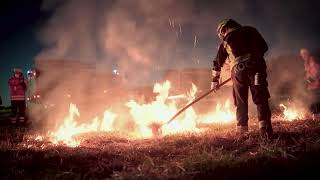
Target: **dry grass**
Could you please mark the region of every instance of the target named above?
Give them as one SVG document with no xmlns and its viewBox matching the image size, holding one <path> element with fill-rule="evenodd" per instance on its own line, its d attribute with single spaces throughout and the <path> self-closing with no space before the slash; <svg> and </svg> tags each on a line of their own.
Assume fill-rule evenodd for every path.
<svg viewBox="0 0 320 180">
<path fill-rule="evenodd" d="M 85 136 L 80 147 L 72 148 L 61 145 L 55 146 L 48 142 L 31 140 L 35 137 L 29 128 L 13 128 L 3 127 L 0 135 L 1 179 L 21 178 L 26 179 L 102 179 L 106 178 L 125 179 L 199 179 L 212 178 L 219 179 L 250 178 L 269 179 L 277 177 L 296 177 L 300 175 L 316 174 L 317 165 L 311 164 L 320 160 L 320 120 L 301 120 L 292 122 L 274 121 L 275 136 L 270 140 L 260 139 L 255 123 L 250 126 L 251 132 L 246 136 L 240 138 L 234 131 L 234 124 L 208 127 L 208 131 L 201 134 L 189 134 L 169 136 L 158 138 L 142 140 L 132 140 L 113 134 L 104 134 L 100 133 L 83 135 L 80 139 Z"/>
</svg>

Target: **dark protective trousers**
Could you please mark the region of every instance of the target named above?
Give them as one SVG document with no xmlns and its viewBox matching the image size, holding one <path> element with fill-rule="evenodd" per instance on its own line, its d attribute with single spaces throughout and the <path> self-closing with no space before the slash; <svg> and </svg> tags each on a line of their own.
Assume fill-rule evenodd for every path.
<svg viewBox="0 0 320 180">
<path fill-rule="evenodd" d="M 233 83 L 233 94 L 234 104 L 236 108 L 236 117 L 238 126 L 248 126 L 248 93 L 249 87 L 251 92 L 253 101 L 257 107 L 258 119 L 260 122 L 265 121 L 265 123 L 268 127 L 272 128 L 271 123 L 271 113 L 268 100 L 270 96 L 268 89 L 268 83 L 266 79 L 267 78 L 266 67 L 264 62 L 259 64 L 257 63 L 254 64 L 247 61 L 237 65 L 233 67 L 231 72 L 231 76 Z M 257 81 L 259 85 L 255 85 L 255 77 L 256 73 L 259 73 Z"/>
<path fill-rule="evenodd" d="M 13 100 L 15 101 L 11 101 L 11 107 L 12 111 L 11 118 L 14 118 L 25 117 L 25 113 L 26 105 L 25 100 Z"/>
<path fill-rule="evenodd" d="M 308 92 L 310 95 L 310 108 L 309 106 L 310 111 L 314 114 L 320 114 L 320 88 L 318 89 L 309 90 Z"/>
</svg>

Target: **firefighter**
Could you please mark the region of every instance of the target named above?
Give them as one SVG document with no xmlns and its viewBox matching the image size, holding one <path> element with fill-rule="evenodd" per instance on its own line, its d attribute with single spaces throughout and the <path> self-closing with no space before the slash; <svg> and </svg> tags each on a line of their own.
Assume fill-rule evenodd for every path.
<svg viewBox="0 0 320 180">
<path fill-rule="evenodd" d="M 24 123 L 25 121 L 25 114 L 26 104 L 25 100 L 26 84 L 23 74 L 21 69 L 13 69 L 14 73 L 13 77 L 10 78 L 8 83 L 10 88 L 10 92 L 11 104 L 12 111 L 10 119 L 11 119 L 11 123 L 15 124 L 18 119 L 20 121 L 18 122 Z"/>
<path fill-rule="evenodd" d="M 305 78 L 304 76 L 305 82 L 306 80 L 308 94 L 310 95 L 311 104 L 310 109 L 313 115 L 313 118 L 318 117 L 320 113 L 320 57 L 318 57 L 311 53 L 308 49 L 304 48 L 303 47 L 300 51 L 300 55 L 302 59 L 303 61 L 304 59 Z"/>
<path fill-rule="evenodd" d="M 267 68 L 264 57 L 264 53 L 269 49 L 264 39 L 258 31 L 253 27 L 240 25 L 240 24 L 232 19 L 225 19 L 220 22 L 217 29 L 218 36 L 221 40 L 216 57 L 213 61 L 212 78 L 211 89 L 216 88 L 219 84 L 221 68 L 227 59 L 230 63 L 231 77 L 233 84 L 233 94 L 234 104 L 236 108 L 237 132 L 243 135 L 248 132 L 248 89 L 250 88 L 253 101 L 257 107 L 260 133 L 263 137 L 270 137 L 273 131 L 271 121 L 271 113 L 268 100 L 270 96 L 268 89 L 267 75 L 266 68 Z"/>
</svg>

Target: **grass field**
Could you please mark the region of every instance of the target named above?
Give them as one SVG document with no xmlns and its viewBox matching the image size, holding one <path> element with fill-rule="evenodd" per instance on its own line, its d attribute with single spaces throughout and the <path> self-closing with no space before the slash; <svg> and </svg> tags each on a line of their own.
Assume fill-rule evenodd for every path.
<svg viewBox="0 0 320 180">
<path fill-rule="evenodd" d="M 11 112 L 11 108 L 9 107 L 0 106 L 0 124 L 2 121 L 2 123 L 6 121 L 10 115 Z"/>
<path fill-rule="evenodd" d="M 259 135 L 255 120 L 251 120 L 249 135 L 241 138 L 234 132 L 234 124 L 214 126 L 209 126 L 207 132 L 199 134 L 187 134 L 161 137 L 157 138 L 140 140 L 133 140 L 115 134 L 103 133 L 95 133 L 85 134 L 79 137 L 82 141 L 81 146 L 73 148 L 62 145 L 57 146 L 45 140 L 40 141 L 35 140 L 36 132 L 32 126 L 13 127 L 9 125 L 2 125 L 0 133 L 0 179 L 103 179 L 107 178 L 118 179 L 237 179 L 264 179 L 305 177 L 318 174 L 318 164 L 320 160 L 320 120 L 302 120 L 290 122 L 273 120 L 275 134 L 271 140 L 263 140 Z"/>
</svg>

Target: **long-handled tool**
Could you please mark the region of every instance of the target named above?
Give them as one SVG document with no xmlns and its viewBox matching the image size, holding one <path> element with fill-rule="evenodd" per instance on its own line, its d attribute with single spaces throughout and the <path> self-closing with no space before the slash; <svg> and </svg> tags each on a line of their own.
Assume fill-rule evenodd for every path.
<svg viewBox="0 0 320 180">
<path fill-rule="evenodd" d="M 163 125 L 171 123 L 174 119 L 187 109 L 194 104 L 205 97 L 211 93 L 216 91 L 217 90 L 221 87 L 228 83 L 231 79 L 232 78 L 228 78 L 228 79 L 219 84 L 216 88 L 212 89 L 198 97 L 194 100 L 181 109 L 168 121 L 164 124 L 160 125 L 161 124 L 151 124 L 151 126 L 150 126 L 153 132 L 153 134 L 159 134 L 159 130 Z"/>
</svg>

